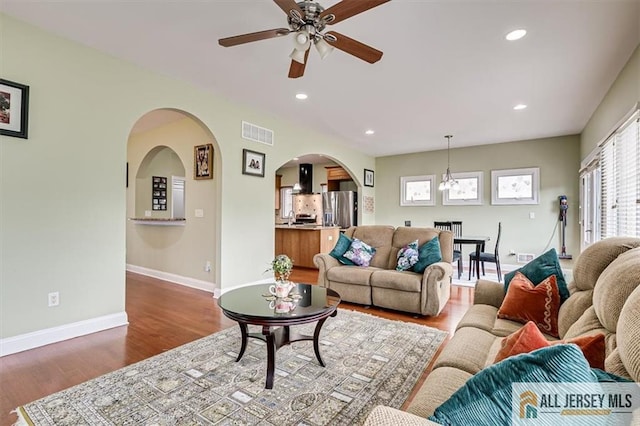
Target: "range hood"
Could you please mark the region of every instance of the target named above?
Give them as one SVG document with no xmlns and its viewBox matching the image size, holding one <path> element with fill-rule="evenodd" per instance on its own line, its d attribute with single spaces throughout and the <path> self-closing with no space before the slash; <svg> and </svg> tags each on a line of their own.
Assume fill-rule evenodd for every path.
<svg viewBox="0 0 640 426">
<path fill-rule="evenodd" d="M 304 163 L 299 165 L 299 183 L 301 188 L 299 194 L 313 194 L 313 164 Z"/>
</svg>

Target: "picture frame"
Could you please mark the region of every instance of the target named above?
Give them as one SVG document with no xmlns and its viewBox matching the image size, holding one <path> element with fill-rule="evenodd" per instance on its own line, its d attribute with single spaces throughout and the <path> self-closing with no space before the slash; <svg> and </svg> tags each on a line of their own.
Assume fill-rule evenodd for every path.
<svg viewBox="0 0 640 426">
<path fill-rule="evenodd" d="M 540 179 L 538 167 L 528 168 L 497 170 L 491 170 L 491 205 L 528 205 L 539 204 L 539 183 Z"/>
<path fill-rule="evenodd" d="M 203 145 L 194 146 L 194 180 L 213 179 L 213 165 L 214 149 L 212 144 L 207 144 Z"/>
<path fill-rule="evenodd" d="M 265 176 L 265 166 L 266 154 L 258 152 L 247 149 L 243 149 L 243 154 L 242 173 L 246 175 L 250 175 L 254 176 L 263 177 Z"/>
<path fill-rule="evenodd" d="M 364 169 L 364 186 L 369 187 L 374 187 L 374 170 Z"/>
<path fill-rule="evenodd" d="M 483 179 L 483 171 L 478 171 L 474 172 L 466 172 L 450 173 L 458 183 L 458 189 L 450 189 L 442 192 L 442 201 L 443 205 L 483 205 L 483 190 L 484 186 Z"/>
<path fill-rule="evenodd" d="M 4 135 L 9 136 L 26 139 L 28 138 L 28 114 L 29 92 L 29 86 L 7 80 L 0 79 L 0 135 Z"/>
<path fill-rule="evenodd" d="M 420 176 L 406 176 L 400 178 L 401 190 L 400 206 L 435 206 L 435 175 L 422 175 Z"/>
</svg>

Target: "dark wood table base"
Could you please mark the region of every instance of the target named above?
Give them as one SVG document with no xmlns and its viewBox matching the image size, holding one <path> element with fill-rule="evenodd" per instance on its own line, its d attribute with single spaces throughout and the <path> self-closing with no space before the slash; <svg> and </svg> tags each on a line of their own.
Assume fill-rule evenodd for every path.
<svg viewBox="0 0 640 426">
<path fill-rule="evenodd" d="M 323 325 L 328 317 L 324 317 L 317 322 L 313 336 L 308 335 L 295 332 L 288 325 L 277 327 L 266 325 L 262 325 L 262 333 L 248 333 L 248 323 L 238 321 L 242 337 L 241 347 L 236 362 L 240 361 L 246 350 L 248 338 L 255 338 L 266 342 L 267 346 L 267 373 L 265 387 L 267 389 L 273 389 L 275 365 L 275 355 L 277 350 L 284 346 L 297 341 L 313 341 L 314 352 L 319 363 L 322 367 L 326 366 L 320 355 L 319 342 L 319 336 Z M 329 315 L 334 318 L 337 314 L 336 310 Z"/>
</svg>

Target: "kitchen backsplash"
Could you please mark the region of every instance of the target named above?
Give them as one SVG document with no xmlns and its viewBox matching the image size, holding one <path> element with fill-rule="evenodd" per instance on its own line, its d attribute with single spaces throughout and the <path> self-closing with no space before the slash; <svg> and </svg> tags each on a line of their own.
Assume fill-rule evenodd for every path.
<svg viewBox="0 0 640 426">
<path fill-rule="evenodd" d="M 293 202 L 295 214 L 301 214 L 316 215 L 316 223 L 321 224 L 322 222 L 322 216 L 323 212 L 322 207 L 322 194 L 299 194 L 293 196 Z"/>
</svg>

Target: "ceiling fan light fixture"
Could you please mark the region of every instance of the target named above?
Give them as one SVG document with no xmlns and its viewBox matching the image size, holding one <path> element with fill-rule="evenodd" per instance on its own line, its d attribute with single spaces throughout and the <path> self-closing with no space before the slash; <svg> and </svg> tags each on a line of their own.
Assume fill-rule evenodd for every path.
<svg viewBox="0 0 640 426">
<path fill-rule="evenodd" d="M 334 48 L 322 38 L 318 38 L 315 42 L 315 46 L 321 58 L 322 59 L 326 58 L 333 50 Z"/>
<path fill-rule="evenodd" d="M 289 56 L 292 60 L 297 62 L 301 64 L 305 64 L 305 50 L 299 50 L 295 47 Z"/>
</svg>

